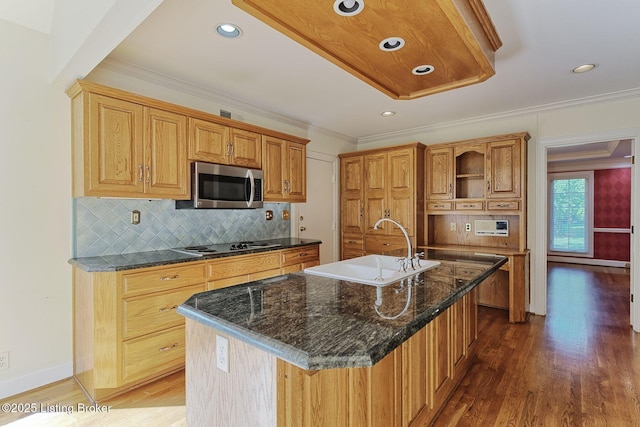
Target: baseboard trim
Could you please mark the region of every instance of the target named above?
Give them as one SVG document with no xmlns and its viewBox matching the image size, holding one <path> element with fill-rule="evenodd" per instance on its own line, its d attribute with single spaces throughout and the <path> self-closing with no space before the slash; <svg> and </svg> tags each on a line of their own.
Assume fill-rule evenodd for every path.
<svg viewBox="0 0 640 427">
<path fill-rule="evenodd" d="M 568 263 L 588 265 L 603 266 L 615 267 L 624 268 L 630 268 L 630 262 L 610 260 L 595 259 L 587 258 L 570 257 L 554 256 L 547 256 L 547 261 L 555 262 Z"/>
<path fill-rule="evenodd" d="M 73 375 L 73 362 L 71 361 L 60 365 L 28 374 L 23 376 L 2 381 L 0 381 L 0 399 L 4 399 L 28 391 L 68 378 Z"/>
</svg>

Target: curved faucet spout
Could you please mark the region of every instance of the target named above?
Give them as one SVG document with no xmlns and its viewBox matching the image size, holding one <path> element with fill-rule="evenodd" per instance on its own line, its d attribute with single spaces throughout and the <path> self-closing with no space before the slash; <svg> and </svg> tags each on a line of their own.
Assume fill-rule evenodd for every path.
<svg viewBox="0 0 640 427">
<path fill-rule="evenodd" d="M 381 222 L 387 221 L 392 223 L 396 225 L 401 230 L 405 237 L 407 244 L 407 260 L 411 261 L 412 255 L 412 246 L 408 233 L 404 227 L 399 223 L 396 221 L 389 218 L 379 218 L 374 225 L 374 229 L 376 229 L 377 230 Z"/>
</svg>

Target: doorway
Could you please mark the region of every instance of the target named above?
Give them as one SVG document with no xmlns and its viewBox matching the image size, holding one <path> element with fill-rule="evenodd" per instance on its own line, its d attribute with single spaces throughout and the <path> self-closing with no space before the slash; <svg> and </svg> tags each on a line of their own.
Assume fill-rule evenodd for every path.
<svg viewBox="0 0 640 427">
<path fill-rule="evenodd" d="M 631 148 L 632 154 L 640 153 L 640 128 L 600 132 L 600 133 L 559 138 L 550 138 L 540 139 L 536 147 L 536 202 L 532 207 L 532 213 L 538 220 L 535 224 L 534 242 L 532 249 L 532 277 L 531 312 L 542 315 L 547 315 L 547 260 L 548 226 L 547 222 L 548 204 L 547 170 L 548 164 L 548 153 L 555 148 L 567 148 L 589 143 L 627 139 L 631 140 Z M 640 332 L 640 304 L 633 304 L 633 295 L 640 295 L 640 280 L 636 271 L 640 261 L 640 239 L 636 239 L 632 231 L 631 238 L 630 288 L 630 324 L 636 332 Z M 640 178 L 632 164 L 631 169 L 631 225 L 640 223 L 639 197 L 633 189 L 640 188 Z"/>
<path fill-rule="evenodd" d="M 323 264 L 337 261 L 339 256 L 338 226 L 337 222 L 338 214 L 338 192 L 337 183 L 338 157 L 311 151 L 307 151 L 307 194 L 306 203 L 292 204 L 292 212 L 291 235 L 300 238 L 311 238 L 321 240 L 320 251 L 320 263 Z"/>
</svg>

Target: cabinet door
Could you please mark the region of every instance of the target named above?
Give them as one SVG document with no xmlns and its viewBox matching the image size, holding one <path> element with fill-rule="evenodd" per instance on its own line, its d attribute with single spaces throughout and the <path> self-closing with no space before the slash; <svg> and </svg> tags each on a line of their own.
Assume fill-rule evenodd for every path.
<svg viewBox="0 0 640 427">
<path fill-rule="evenodd" d="M 364 160 L 362 156 L 352 157 L 341 159 L 341 228 L 343 233 L 364 233 L 364 214 L 363 209 L 364 205 L 363 194 L 363 170 Z"/>
<path fill-rule="evenodd" d="M 415 225 L 413 222 L 415 207 L 413 192 L 415 185 L 414 158 L 413 149 L 393 151 L 388 154 L 388 161 L 387 180 L 388 188 L 387 195 L 388 217 L 398 222 L 404 226 L 410 236 L 414 235 L 415 229 Z M 394 235 L 403 236 L 402 230 L 395 226 L 390 226 L 387 230 L 387 234 Z"/>
<path fill-rule="evenodd" d="M 491 142 L 487 144 L 487 198 L 517 198 L 521 196 L 521 145 L 519 140 L 514 139 L 505 141 Z"/>
<path fill-rule="evenodd" d="M 453 148 L 447 147 L 448 148 L 427 149 L 427 155 L 426 174 L 427 180 L 426 184 L 427 200 L 449 200 L 453 198 Z"/>
<path fill-rule="evenodd" d="M 226 126 L 194 118 L 189 118 L 188 155 L 189 160 L 202 161 L 221 164 L 225 164 L 228 162 L 229 146 L 229 128 Z"/>
<path fill-rule="evenodd" d="M 187 137 L 187 121 L 185 116 L 152 108 L 145 108 L 145 146 L 145 193 L 156 195 L 170 196 L 176 199 L 189 199 L 189 174 L 186 157 L 187 151 L 186 145 Z"/>
<path fill-rule="evenodd" d="M 287 190 L 286 194 L 289 202 L 306 202 L 306 145 L 287 141 L 285 148 L 287 179 Z"/>
<path fill-rule="evenodd" d="M 373 154 L 364 156 L 364 181 L 365 229 L 365 233 L 386 234 L 391 224 L 387 222 L 382 223 L 377 231 L 373 229 L 374 225 L 378 219 L 388 216 L 386 200 L 387 163 L 386 161 L 387 157 L 385 153 L 380 154 Z"/>
<path fill-rule="evenodd" d="M 253 132 L 238 129 L 230 128 L 230 139 L 232 146 L 230 163 L 236 165 L 251 168 L 260 169 L 262 165 L 261 140 L 261 135 Z"/>
<path fill-rule="evenodd" d="M 143 139 L 143 107 L 137 104 L 94 94 L 89 94 L 89 136 L 88 147 L 85 146 L 85 196 L 129 196 L 143 192 L 143 170 L 144 166 Z"/>
<path fill-rule="evenodd" d="M 283 140 L 267 136 L 262 136 L 263 154 L 263 172 L 264 176 L 263 189 L 263 195 L 264 201 L 283 201 L 285 191 L 285 175 L 286 171 L 284 162 L 285 158 L 285 149 Z"/>
</svg>

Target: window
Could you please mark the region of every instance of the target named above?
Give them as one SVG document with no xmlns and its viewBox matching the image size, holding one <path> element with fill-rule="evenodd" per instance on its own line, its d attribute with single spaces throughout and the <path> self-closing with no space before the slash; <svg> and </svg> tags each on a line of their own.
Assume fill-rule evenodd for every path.
<svg viewBox="0 0 640 427">
<path fill-rule="evenodd" d="M 548 174 L 549 216 L 548 227 L 549 233 L 548 250 L 550 254 L 580 257 L 593 257 L 593 244 L 592 240 L 593 230 L 592 210 L 593 202 L 593 172 L 586 172 L 556 173 Z"/>
</svg>

